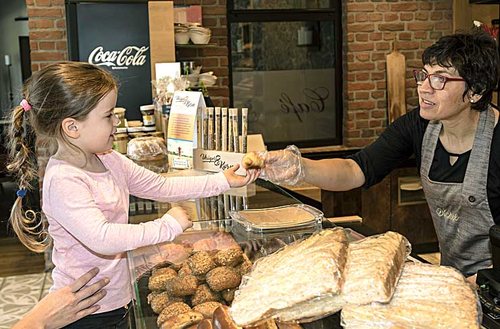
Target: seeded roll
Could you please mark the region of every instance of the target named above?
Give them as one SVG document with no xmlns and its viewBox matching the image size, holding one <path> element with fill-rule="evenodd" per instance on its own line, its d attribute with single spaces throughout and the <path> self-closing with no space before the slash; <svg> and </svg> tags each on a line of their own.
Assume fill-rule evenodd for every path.
<svg viewBox="0 0 500 329">
<path fill-rule="evenodd" d="M 165 286 L 167 281 L 170 279 L 177 277 L 177 272 L 174 270 L 170 268 L 160 268 L 162 269 L 155 270 L 149 279 L 148 284 L 149 289 L 152 291 L 161 291 L 165 290 Z"/>
<path fill-rule="evenodd" d="M 192 271 L 193 275 L 203 275 L 213 269 L 217 266 L 212 257 L 208 252 L 204 251 L 199 251 L 194 254 L 188 258 L 187 263 Z"/>
<path fill-rule="evenodd" d="M 188 262 L 184 262 L 178 272 L 178 276 L 180 277 L 189 275 L 193 275 L 193 272 L 187 263 Z"/>
<path fill-rule="evenodd" d="M 234 247 L 223 250 L 221 250 L 215 255 L 214 259 L 215 263 L 219 266 L 229 266 L 233 267 L 242 262 L 243 258 L 242 259 L 243 252 L 241 248 L 239 247 Z"/>
<path fill-rule="evenodd" d="M 199 304 L 200 304 L 207 302 L 212 302 L 219 301 L 221 296 L 220 297 L 220 293 L 212 291 L 207 284 L 203 284 L 199 285 L 196 291 L 191 300 L 191 303 L 193 307 Z"/>
<path fill-rule="evenodd" d="M 226 289 L 221 292 L 221 297 L 222 295 L 223 300 L 230 304 L 233 301 L 235 293 L 237 289 L 238 288 L 232 288 L 230 289 Z"/>
<path fill-rule="evenodd" d="M 147 296 L 148 304 L 150 304 L 152 309 L 154 313 L 160 314 L 163 309 L 167 306 L 175 302 L 185 302 L 185 299 L 182 297 L 172 297 L 167 294 L 169 293 L 165 291 L 163 292 L 153 292 L 151 293 Z"/>
<path fill-rule="evenodd" d="M 238 287 L 241 281 L 241 277 L 237 271 L 237 270 L 231 267 L 221 266 L 223 267 L 218 267 L 214 269 L 207 273 L 206 279 L 207 283 L 212 291 L 219 292 L 225 289 L 228 289 Z"/>
<path fill-rule="evenodd" d="M 219 307 L 223 305 L 222 304 L 218 302 L 206 302 L 193 307 L 193 311 L 203 314 L 204 318 L 207 319 L 212 319 L 214 311 Z"/>
<path fill-rule="evenodd" d="M 188 328 L 193 325 L 199 323 L 203 320 L 203 316 L 201 313 L 195 312 L 190 311 L 170 318 L 168 319 L 162 324 L 161 329 L 184 329 Z"/>
<path fill-rule="evenodd" d="M 177 302 L 169 305 L 163 309 L 163 310 L 158 317 L 157 322 L 159 328 L 163 323 L 169 319 L 178 315 L 192 311 L 190 307 L 186 304 L 181 302 Z"/>
<path fill-rule="evenodd" d="M 180 297 L 185 296 L 192 295 L 195 293 L 198 286 L 198 279 L 194 276 L 191 275 L 189 276 L 170 278 L 165 284 L 166 289 L 170 296 L 176 296 Z"/>
</svg>

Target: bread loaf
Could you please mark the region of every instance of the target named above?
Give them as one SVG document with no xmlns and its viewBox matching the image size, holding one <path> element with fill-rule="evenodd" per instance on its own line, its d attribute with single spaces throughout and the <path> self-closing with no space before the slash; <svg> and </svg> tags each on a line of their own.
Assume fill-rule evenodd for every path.
<svg viewBox="0 0 500 329">
<path fill-rule="evenodd" d="M 459 272 L 452 268 L 436 266 L 427 264 L 420 264 L 407 263 L 404 269 L 393 297 L 389 304 L 375 303 L 360 306 L 351 304 L 343 308 L 341 315 L 344 328 L 352 329 L 377 328 L 413 328 L 426 329 L 447 328 L 462 329 L 479 328 L 480 324 L 477 296 L 475 291 Z"/>
<path fill-rule="evenodd" d="M 202 314 L 195 312 L 190 311 L 185 313 L 172 317 L 167 320 L 162 324 L 161 329 L 185 329 L 193 325 L 193 324 L 197 324 L 201 322 L 203 318 Z"/>
<path fill-rule="evenodd" d="M 301 242 L 287 247 L 267 257 L 261 259 L 255 263 L 251 273 L 245 276 L 234 298 L 229 314 L 238 326 L 248 326 L 259 322 L 283 310 L 298 304 L 326 294 L 338 294 L 344 282 L 344 271 L 347 255 L 347 236 L 343 229 L 339 228 L 325 230 Z"/>
<path fill-rule="evenodd" d="M 387 233 L 367 238 L 350 244 L 348 248 L 348 254 L 345 272 L 345 282 L 341 294 L 325 294 L 318 298 L 295 305 L 281 312 L 277 316 L 282 322 L 291 322 L 296 321 L 309 322 L 338 311 L 347 303 L 364 304 L 376 301 L 383 302 L 388 302 L 393 295 L 397 281 L 400 276 L 407 253 L 406 249 L 409 244 L 403 236 L 394 232 Z"/>
</svg>

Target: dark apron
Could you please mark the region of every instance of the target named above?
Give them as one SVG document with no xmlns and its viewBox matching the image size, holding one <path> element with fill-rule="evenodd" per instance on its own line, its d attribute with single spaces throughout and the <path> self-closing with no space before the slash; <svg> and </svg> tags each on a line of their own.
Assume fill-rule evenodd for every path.
<svg viewBox="0 0 500 329">
<path fill-rule="evenodd" d="M 433 160 L 438 140 L 442 127 L 441 122 L 431 121 L 426 129 L 422 145 L 422 157 L 420 174 L 426 199 L 429 206 L 439 243 L 441 255 L 441 265 L 451 266 L 459 270 L 466 277 L 476 274 L 477 270 L 486 268 L 492 264 L 491 247 L 489 237 L 489 230 L 494 223 L 487 197 L 487 182 L 491 143 L 495 124 L 495 116 L 493 110 L 489 109 L 480 113 L 478 125 L 463 183 L 433 182 L 428 176 Z"/>
</svg>

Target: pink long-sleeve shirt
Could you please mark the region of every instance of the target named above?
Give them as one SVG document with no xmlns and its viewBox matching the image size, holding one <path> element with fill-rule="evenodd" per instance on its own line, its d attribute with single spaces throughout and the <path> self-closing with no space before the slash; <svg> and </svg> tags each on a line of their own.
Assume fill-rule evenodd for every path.
<svg viewBox="0 0 500 329">
<path fill-rule="evenodd" d="M 89 284 L 107 276 L 111 282 L 106 286 L 107 294 L 99 303 L 101 307 L 97 313 L 107 312 L 124 306 L 131 300 L 131 281 L 125 252 L 144 246 L 170 241 L 182 233 L 182 228 L 172 216 L 165 214 L 160 218 L 150 222 L 138 224 L 128 224 L 129 195 L 164 202 L 169 202 L 216 195 L 228 190 L 230 186 L 223 174 L 189 177 L 177 177 L 167 178 L 156 174 L 136 164 L 117 152 L 113 152 L 99 156 L 107 171 L 103 173 L 88 172 L 61 160 L 51 158 L 46 168 L 43 185 L 43 210 L 49 222 L 49 232 L 53 240 L 53 261 L 55 267 L 52 273 L 54 284 L 51 290 L 59 289 L 71 283 L 93 267 L 98 267 L 101 271 Z"/>
</svg>

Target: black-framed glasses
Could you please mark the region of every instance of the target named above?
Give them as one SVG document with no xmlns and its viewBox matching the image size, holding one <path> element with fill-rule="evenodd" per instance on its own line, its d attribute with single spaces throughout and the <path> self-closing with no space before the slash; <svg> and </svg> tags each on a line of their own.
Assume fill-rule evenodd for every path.
<svg viewBox="0 0 500 329">
<path fill-rule="evenodd" d="M 417 85 L 422 85 L 427 78 L 429 78 L 430 85 L 433 89 L 438 90 L 442 90 L 445 86 L 448 81 L 465 81 L 465 79 L 461 78 L 452 78 L 437 74 L 429 74 L 422 70 L 413 70 L 413 75 Z"/>
</svg>

